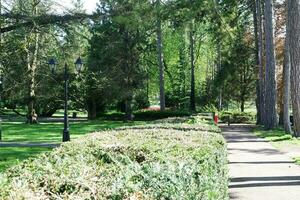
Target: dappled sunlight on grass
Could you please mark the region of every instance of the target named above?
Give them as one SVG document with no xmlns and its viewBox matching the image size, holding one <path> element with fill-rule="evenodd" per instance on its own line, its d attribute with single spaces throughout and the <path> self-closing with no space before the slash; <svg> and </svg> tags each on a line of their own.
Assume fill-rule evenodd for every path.
<svg viewBox="0 0 300 200">
<path fill-rule="evenodd" d="M 294 158 L 296 163 L 299 164 L 300 164 L 300 157 L 297 156 L 300 154 L 300 138 L 293 137 L 292 135 L 288 134 L 286 134 L 284 130 L 281 128 L 273 129 L 275 130 L 266 131 L 261 128 L 258 128 L 254 130 L 255 134 L 259 137 L 265 138 L 266 140 L 270 141 L 273 146 L 282 151 L 286 153 L 290 153 L 290 155 L 294 155 L 291 157 L 297 157 L 295 158 Z"/>
<path fill-rule="evenodd" d="M 258 128 L 253 132 L 259 137 L 265 138 L 267 140 L 273 142 L 280 142 L 288 140 L 290 141 L 297 140 L 296 138 L 293 138 L 293 136 L 289 134 L 286 134 L 282 128 L 278 128 L 273 130 L 266 131 L 262 128 Z"/>
<path fill-rule="evenodd" d="M 3 141 L 8 142 L 52 142 L 56 143 L 61 141 L 63 127 L 63 123 L 42 123 L 33 125 L 21 123 L 17 123 L 5 122 L 3 125 L 3 134 L 2 132 Z M 143 122 L 125 123 L 121 121 L 88 121 L 84 122 L 74 122 L 70 123 L 70 129 L 71 139 L 77 138 L 87 133 L 93 132 L 98 130 L 102 130 L 115 128 L 124 126 L 144 124 Z"/>
<path fill-rule="evenodd" d="M 21 161 L 30 157 L 34 157 L 39 154 L 43 152 L 46 152 L 52 150 L 52 148 L 48 148 L 30 147 L 1 147 L 0 150 L 0 172 L 6 169 L 11 166 L 16 164 Z"/>
<path fill-rule="evenodd" d="M 32 125 L 19 122 L 4 122 L 3 125 L 2 138 L 4 142 L 29 143 L 41 142 L 46 143 L 57 143 L 61 142 L 62 138 L 63 123 L 44 123 L 36 124 Z M 43 152 L 50 151 L 52 148 L 26 147 L 0 147 L 0 172 L 9 167 L 16 164 L 20 161 L 39 154 Z M 111 129 L 124 126 L 139 125 L 146 124 L 143 122 L 139 122 L 125 123 L 121 121 L 105 121 L 95 120 L 97 121 L 73 122 L 70 123 L 70 129 L 71 139 L 75 139 L 88 133 L 89 133 L 101 130 Z"/>
</svg>

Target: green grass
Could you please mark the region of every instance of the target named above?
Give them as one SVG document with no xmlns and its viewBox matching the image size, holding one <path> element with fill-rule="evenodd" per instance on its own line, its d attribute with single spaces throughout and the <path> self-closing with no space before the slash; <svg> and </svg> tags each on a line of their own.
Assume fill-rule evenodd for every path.
<svg viewBox="0 0 300 200">
<path fill-rule="evenodd" d="M 41 153 L 46 152 L 52 150 L 52 148 L 42 148 L 34 147 L 30 148 L 24 147 L 1 147 L 0 150 L 0 172 L 3 171 L 11 166 L 18 164 L 21 161 L 26 159 L 30 157 L 35 157 Z"/>
<path fill-rule="evenodd" d="M 255 134 L 259 137 L 264 138 L 269 141 L 272 142 L 278 142 L 291 141 L 291 142 L 296 138 L 293 138 L 293 136 L 289 134 L 286 134 L 282 128 L 278 128 L 273 130 L 267 131 L 266 131 L 261 128 L 257 128 L 256 130 L 255 128 Z"/>
<path fill-rule="evenodd" d="M 18 122 L 4 122 L 2 126 L 3 130 L 2 133 L 2 137 L 3 141 L 8 142 L 18 142 L 22 143 L 31 142 L 57 143 L 61 142 L 62 138 L 63 123 L 44 123 L 33 125 L 26 124 Z M 30 148 L 20 147 L 0 147 L 0 172 L 14 165 L 23 160 L 51 150 L 51 148 L 40 148 L 34 147 Z M 98 120 L 96 121 L 78 122 L 70 123 L 70 129 L 71 139 L 75 139 L 87 133 L 93 132 L 98 130 L 102 130 L 115 128 L 124 126 L 137 125 L 144 124 L 144 122 L 124 123 L 120 121 L 102 121 Z"/>
<path fill-rule="evenodd" d="M 62 137 L 63 123 L 43 123 L 32 125 L 19 122 L 4 122 L 3 125 L 3 130 L 2 135 L 3 141 L 8 142 L 39 142 L 56 143 L 61 141 Z M 70 131 L 71 139 L 75 139 L 87 133 L 99 130 L 110 129 L 119 127 L 123 126 L 144 124 L 144 122 L 124 123 L 120 121 L 102 121 L 98 120 L 96 121 L 76 122 L 70 123 Z"/>
</svg>

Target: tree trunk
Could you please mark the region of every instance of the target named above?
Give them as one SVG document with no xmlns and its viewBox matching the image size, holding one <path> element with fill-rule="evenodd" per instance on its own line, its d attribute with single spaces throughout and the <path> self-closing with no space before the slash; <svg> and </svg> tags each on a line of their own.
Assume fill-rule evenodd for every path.
<svg viewBox="0 0 300 200">
<path fill-rule="evenodd" d="M 160 73 L 159 77 L 160 95 L 160 107 L 161 111 L 164 111 L 165 109 L 165 97 L 164 78 L 164 71 L 163 56 L 163 52 L 162 33 L 162 27 L 160 15 L 160 0 L 157 0 L 157 13 L 158 11 L 157 18 L 156 26 L 157 40 L 157 56 L 159 68 L 159 73 Z"/>
<path fill-rule="evenodd" d="M 133 119 L 132 109 L 131 102 L 132 102 L 131 99 L 127 99 L 125 102 L 125 121 L 132 121 Z"/>
<path fill-rule="evenodd" d="M 196 112 L 195 92 L 195 67 L 194 50 L 194 36 L 193 23 L 191 23 L 190 26 L 190 53 L 191 71 L 191 84 L 190 101 L 190 111 L 192 112 Z"/>
<path fill-rule="evenodd" d="M 300 7 L 300 0 L 288 0 L 288 9 L 289 35 L 289 44 L 291 67 L 291 92 L 293 112 L 294 128 L 294 132 L 295 136 L 299 137 L 300 135 L 300 48 L 299 50 L 300 42 L 300 11 L 299 13 Z"/>
<path fill-rule="evenodd" d="M 257 0 L 256 3 L 257 19 L 258 39 L 258 55 L 259 75 L 259 95 L 258 99 L 259 103 L 259 117 L 257 118 L 261 119 L 257 122 L 261 125 L 265 124 L 264 123 L 265 115 L 265 105 L 264 94 L 265 90 L 264 79 L 263 58 L 263 34 L 262 17 L 261 0 Z"/>
<path fill-rule="evenodd" d="M 33 113 L 35 113 L 36 90 L 36 72 L 38 64 L 39 43 L 40 33 L 39 35 L 38 30 L 39 29 L 35 28 L 32 31 L 34 32 L 29 35 L 29 37 L 33 37 L 33 40 L 34 44 L 30 43 L 30 38 L 28 38 L 28 47 L 26 48 L 27 58 L 27 66 L 29 78 L 29 91 L 28 110 L 28 114 L 27 112 L 28 117 L 28 121 L 29 123 L 33 123 L 32 117 Z M 32 14 L 35 16 L 39 15 L 38 14 L 38 7 L 39 3 L 38 1 L 34 1 L 32 5 L 33 7 Z M 35 51 L 31 52 L 30 47 L 32 45 L 34 50 Z"/>
<path fill-rule="evenodd" d="M 241 112 L 243 113 L 245 110 L 245 102 L 242 98 L 241 105 Z"/>
<path fill-rule="evenodd" d="M 265 88 L 265 109 L 266 113 L 265 120 L 265 129 L 268 130 L 274 129 L 277 125 L 276 101 L 276 86 L 275 59 L 274 41 L 273 20 L 273 0 L 265 0 L 265 26 L 266 48 L 266 70 L 265 81 L 266 79 Z"/>
<path fill-rule="evenodd" d="M 221 61 L 222 63 L 221 58 L 222 60 L 221 53 L 221 43 L 219 40 L 217 49 L 218 55 L 218 62 L 217 66 L 218 74 L 221 70 L 221 66 L 222 65 Z M 220 89 L 219 93 L 218 102 L 219 100 L 218 107 L 219 111 L 223 110 L 222 109 L 223 99 L 222 88 L 220 85 L 219 91 Z"/>
<path fill-rule="evenodd" d="M 255 58 L 258 74 L 256 92 L 257 96 L 256 100 L 257 118 L 257 124 L 261 124 L 261 108 L 260 89 L 260 52 L 259 35 L 259 26 L 258 9 L 257 4 L 260 3 L 259 0 L 256 0 L 254 5 L 253 6 L 253 16 L 254 26 L 255 44 L 255 54 L 256 52 Z M 260 12 L 259 13 L 260 15 Z"/>
<path fill-rule="evenodd" d="M 96 102 L 94 98 L 90 99 L 90 100 L 88 104 L 88 118 L 89 120 L 93 120 L 97 118 L 97 109 Z"/>
<path fill-rule="evenodd" d="M 286 31 L 285 50 L 283 72 L 284 83 L 283 90 L 284 90 L 283 95 L 283 123 L 285 132 L 291 134 L 292 132 L 291 126 L 289 109 L 290 103 L 290 98 L 291 78 L 291 74 L 290 70 L 291 66 L 290 55 L 289 38 L 290 40 L 289 25 L 289 20 L 287 16 L 286 27 Z M 287 5 L 287 9 L 288 11 L 288 7 Z"/>
</svg>

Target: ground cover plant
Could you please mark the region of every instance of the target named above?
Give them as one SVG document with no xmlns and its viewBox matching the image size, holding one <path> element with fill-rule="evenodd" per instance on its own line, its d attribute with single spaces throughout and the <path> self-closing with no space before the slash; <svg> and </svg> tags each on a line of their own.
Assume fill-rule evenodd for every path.
<svg viewBox="0 0 300 200">
<path fill-rule="evenodd" d="M 132 127 L 114 130 L 109 130 L 93 133 L 71 142 L 66 143 L 50 152 L 41 155 L 37 158 L 28 160 L 8 170 L 0 176 L 0 196 L 4 199 L 129 199 L 200 199 L 223 200 L 228 198 L 227 191 L 228 186 L 226 150 L 225 142 L 222 136 L 218 133 L 207 130 L 192 129 L 197 124 L 192 124 L 190 129 L 178 130 L 174 124 L 156 124 L 143 129 Z"/>
</svg>

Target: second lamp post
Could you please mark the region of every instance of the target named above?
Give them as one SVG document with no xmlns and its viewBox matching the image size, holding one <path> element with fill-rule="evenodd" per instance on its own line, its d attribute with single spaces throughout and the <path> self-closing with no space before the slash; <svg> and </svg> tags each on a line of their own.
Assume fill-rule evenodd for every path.
<svg viewBox="0 0 300 200">
<path fill-rule="evenodd" d="M 64 68 L 64 123 L 63 136 L 62 140 L 63 142 L 67 142 L 70 141 L 69 123 L 68 116 L 68 99 L 69 101 L 68 92 L 68 88 L 69 78 L 68 67 L 67 63 L 65 63 Z M 75 64 L 75 68 L 78 73 L 79 73 L 82 71 L 83 67 L 83 63 L 81 58 L 79 57 L 74 64 Z M 56 69 L 57 63 L 55 59 L 53 58 L 49 60 L 49 62 L 50 68 L 52 73 L 54 73 Z"/>
</svg>

